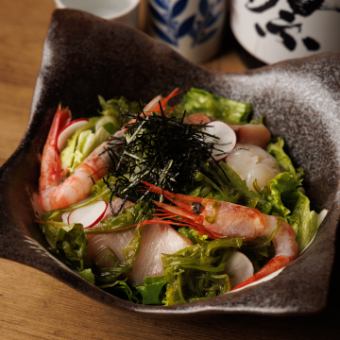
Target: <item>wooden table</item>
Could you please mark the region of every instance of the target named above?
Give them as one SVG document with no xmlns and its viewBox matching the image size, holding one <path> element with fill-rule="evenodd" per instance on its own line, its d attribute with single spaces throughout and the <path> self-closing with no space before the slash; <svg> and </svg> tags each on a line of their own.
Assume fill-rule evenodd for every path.
<svg viewBox="0 0 340 340">
<path fill-rule="evenodd" d="M 109 307 L 87 297 L 49 276 L 32 268 L 0 258 L 0 339 L 114 339 L 165 339 L 169 338 L 188 339 L 308 339 L 314 338 L 335 339 L 337 326 L 335 311 L 310 318 L 270 318 L 243 316 L 230 316 L 224 315 L 168 318 L 135 314 Z M 54 3 L 50 0 L 0 0 L 0 165 L 10 156 L 17 146 L 26 129 L 34 85 L 40 62 L 43 44 Z M 226 72 L 230 71 L 237 72 L 244 70 L 245 66 L 239 57 L 238 53 L 234 50 L 226 52 L 204 66 L 213 70 Z"/>
</svg>

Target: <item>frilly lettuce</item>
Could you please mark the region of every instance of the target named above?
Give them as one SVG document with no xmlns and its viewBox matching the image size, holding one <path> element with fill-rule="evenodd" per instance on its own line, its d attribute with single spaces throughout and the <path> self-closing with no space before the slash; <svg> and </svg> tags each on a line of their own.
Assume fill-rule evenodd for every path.
<svg viewBox="0 0 340 340">
<path fill-rule="evenodd" d="M 200 298 L 216 296 L 224 293 L 230 290 L 230 281 L 225 269 L 232 250 L 240 248 L 242 244 L 242 240 L 237 237 L 232 239 L 221 239 L 210 241 L 203 241 L 183 249 L 171 255 L 163 255 L 162 260 L 163 261 L 164 273 L 167 283 L 165 294 L 163 301 L 164 305 L 169 305 L 188 302 Z"/>
<path fill-rule="evenodd" d="M 99 96 L 99 102 L 102 109 L 100 113 L 104 116 L 109 116 L 115 119 L 117 130 L 125 122 L 129 119 L 128 114 L 131 113 L 137 113 L 141 111 L 141 106 L 138 102 L 132 101 L 127 100 L 125 97 L 113 98 L 106 101 L 103 97 Z"/>
<path fill-rule="evenodd" d="M 87 240 L 81 224 L 77 224 L 67 225 L 61 222 L 57 222 L 52 220 L 48 220 L 41 224 L 41 227 L 47 241 L 51 250 L 55 254 L 67 263 L 73 268 L 80 271 L 84 269 L 84 259 L 87 249 Z"/>
<path fill-rule="evenodd" d="M 247 123 L 252 110 L 252 105 L 248 103 L 239 102 L 216 95 L 202 89 L 195 88 L 191 88 L 184 96 L 180 106 L 181 110 L 189 113 L 202 112 L 210 116 L 224 121 L 231 124 Z"/>
<path fill-rule="evenodd" d="M 283 217 L 287 222 L 291 224 L 296 234 L 296 239 L 300 250 L 303 250 L 311 241 L 314 237 L 321 222 L 320 216 L 323 212 L 318 214 L 310 208 L 310 200 L 305 194 L 302 185 L 303 170 L 301 168 L 295 169 L 291 160 L 284 150 L 284 142 L 282 138 L 278 138 L 276 142 L 269 144 L 267 149 L 274 157 L 284 171 L 271 180 L 268 184 L 263 193 L 266 199 L 270 202 L 272 207 L 271 214 L 277 215 Z"/>
</svg>

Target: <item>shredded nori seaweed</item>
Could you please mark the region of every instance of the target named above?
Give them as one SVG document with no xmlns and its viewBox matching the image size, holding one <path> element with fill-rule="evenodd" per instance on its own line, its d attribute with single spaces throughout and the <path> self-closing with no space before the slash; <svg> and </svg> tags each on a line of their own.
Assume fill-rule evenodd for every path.
<svg viewBox="0 0 340 340">
<path fill-rule="evenodd" d="M 203 129 L 204 125 L 183 124 L 184 115 L 180 118 L 168 116 L 163 111 L 161 115 L 146 116 L 142 114 L 133 116 L 134 122 L 127 125 L 124 137 L 124 148 L 117 153 L 115 145 L 109 150 L 113 165 L 110 170 L 110 175 L 116 178 L 114 185 L 110 187 L 115 195 L 133 200 L 139 199 L 145 190 L 141 189 L 141 181 L 147 181 L 168 190 L 176 192 L 186 192 L 194 183 L 195 173 L 201 169 L 210 158 L 214 147 L 212 143 L 206 143 L 204 138 L 208 135 Z"/>
</svg>

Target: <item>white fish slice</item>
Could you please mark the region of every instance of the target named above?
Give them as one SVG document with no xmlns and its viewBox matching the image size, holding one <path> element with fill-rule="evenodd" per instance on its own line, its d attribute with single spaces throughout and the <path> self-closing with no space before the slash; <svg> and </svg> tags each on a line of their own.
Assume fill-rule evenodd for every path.
<svg viewBox="0 0 340 340">
<path fill-rule="evenodd" d="M 172 254 L 192 244 L 191 241 L 181 235 L 171 227 L 167 225 L 152 224 L 144 226 L 142 232 L 142 237 L 140 246 L 130 277 L 135 284 L 139 284 L 143 282 L 146 277 L 158 276 L 163 274 L 163 267 L 161 257 L 162 254 Z"/>
<path fill-rule="evenodd" d="M 124 249 L 128 246 L 130 242 L 134 237 L 135 229 L 130 229 L 124 231 L 104 234 L 92 235 L 88 237 L 88 256 L 90 260 L 95 261 L 98 256 L 107 248 L 111 250 L 116 256 L 121 263 L 124 262 L 125 258 L 124 253 Z"/>
</svg>

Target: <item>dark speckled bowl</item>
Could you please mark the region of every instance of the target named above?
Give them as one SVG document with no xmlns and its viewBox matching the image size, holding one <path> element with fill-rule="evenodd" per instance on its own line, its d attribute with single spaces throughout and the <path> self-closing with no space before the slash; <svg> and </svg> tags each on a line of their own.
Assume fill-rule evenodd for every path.
<svg viewBox="0 0 340 340">
<path fill-rule="evenodd" d="M 57 10 L 54 14 L 44 48 L 42 67 L 37 81 L 32 108 L 32 119 L 28 130 L 20 146 L 2 168 L 0 175 L 0 256 L 28 264 L 48 273 L 90 296 L 109 304 L 140 312 L 166 314 L 184 314 L 213 311 L 231 313 L 294 314 L 319 312 L 326 304 L 334 258 L 337 221 L 339 215 L 340 113 L 340 55 L 328 54 L 306 59 L 292 60 L 239 75 L 218 75 L 210 73 L 188 62 L 164 45 L 155 42 L 143 34 L 122 25 L 111 23 L 81 12 L 70 10 Z M 306 187 L 316 209 L 326 208 L 330 211 L 312 246 L 273 280 L 230 294 L 195 303 L 166 307 L 136 305 L 108 294 L 83 280 L 47 251 L 44 238 L 35 222 L 31 202 L 31 194 L 36 191 L 39 173 L 39 158 L 56 106 L 60 102 L 70 107 L 73 113 L 80 116 L 97 114 L 98 106 L 97 95 L 100 94 L 106 98 L 123 95 L 131 99 L 147 101 L 157 94 L 166 93 L 176 86 L 186 89 L 194 85 L 234 99 L 253 103 L 256 114 L 265 116 L 269 127 L 274 134 L 284 136 L 294 161 L 306 169 Z"/>
</svg>

